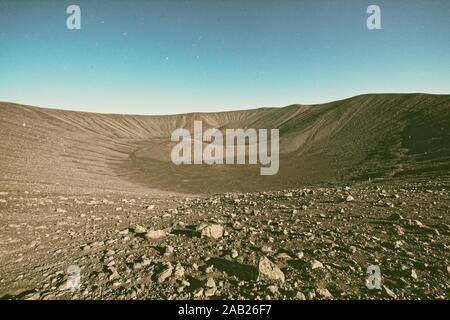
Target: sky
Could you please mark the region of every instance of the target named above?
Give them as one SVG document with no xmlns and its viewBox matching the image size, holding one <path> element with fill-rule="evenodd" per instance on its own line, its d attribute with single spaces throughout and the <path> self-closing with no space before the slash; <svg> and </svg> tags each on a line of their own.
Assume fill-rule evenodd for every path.
<svg viewBox="0 0 450 320">
<path fill-rule="evenodd" d="M 450 93 L 450 0 L 391 0 L 387 1 L 343 0 L 291 1 L 243 0 L 182 0 L 129 1 L 0 0 L 0 100 L 46 107 L 106 113 L 141 114 L 169 114 L 189 112 L 209 112 L 266 107 L 280 107 L 292 104 L 316 104 L 345 98 L 364 93 L 403 92 Z M 81 7 L 81 30 L 68 30 L 66 8 L 73 3 Z M 369 30 L 366 25 L 368 5 L 377 4 L 381 10 L 381 30 Z"/>
</svg>

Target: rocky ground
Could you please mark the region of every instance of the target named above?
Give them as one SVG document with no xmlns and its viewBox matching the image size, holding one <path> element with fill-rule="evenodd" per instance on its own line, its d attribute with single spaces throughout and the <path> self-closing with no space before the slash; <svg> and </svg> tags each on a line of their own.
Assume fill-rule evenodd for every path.
<svg viewBox="0 0 450 320">
<path fill-rule="evenodd" d="M 137 195 L 115 193 L 75 195 L 48 193 L 38 190 L 0 191 L 0 297 L 6 299 L 450 299 L 450 181 L 435 181 L 423 183 L 364 184 L 241 194 L 228 194 L 195 198 L 175 197 L 153 198 Z M 371 265 L 379 265 L 382 275 L 381 290 L 366 288 L 367 268 Z M 79 290 L 67 290 L 67 268 L 74 264 L 81 269 Z"/>
</svg>

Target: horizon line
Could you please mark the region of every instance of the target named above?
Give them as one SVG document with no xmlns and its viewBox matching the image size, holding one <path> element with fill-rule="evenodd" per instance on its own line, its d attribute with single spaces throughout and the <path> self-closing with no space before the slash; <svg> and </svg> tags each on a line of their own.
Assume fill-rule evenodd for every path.
<svg viewBox="0 0 450 320">
<path fill-rule="evenodd" d="M 5 103 L 35 108 L 70 112 L 85 113 L 107 115 L 118 115 L 141 116 L 173 116 L 197 114 L 212 114 L 219 113 L 238 112 L 265 109 L 280 109 L 292 106 L 317 106 L 351 99 L 363 96 L 374 95 L 421 95 L 444 96 L 450 95 L 450 93 L 439 93 L 417 92 L 372 92 L 368 93 L 363 93 L 354 95 L 339 99 L 316 103 L 293 103 L 281 106 L 265 106 L 253 107 L 238 109 L 215 111 L 196 111 L 175 113 L 163 114 L 146 114 L 124 113 L 115 113 L 92 111 L 88 111 L 64 108 L 65 107 L 44 106 L 40 106 L 32 104 L 4 100 L 0 100 L 0 103 Z"/>
</svg>

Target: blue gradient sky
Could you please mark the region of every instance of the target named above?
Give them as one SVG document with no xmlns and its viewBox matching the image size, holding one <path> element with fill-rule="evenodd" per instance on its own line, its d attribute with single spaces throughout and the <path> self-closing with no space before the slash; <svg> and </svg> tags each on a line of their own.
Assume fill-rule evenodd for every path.
<svg viewBox="0 0 450 320">
<path fill-rule="evenodd" d="M 200 111 L 218 111 L 269 106 L 282 106 L 294 103 L 320 103 L 369 92 L 411 92 L 450 93 L 450 0 L 368 1 L 360 0 L 324 1 L 177 1 L 171 0 L 149 1 L 0 1 L 0 100 L 50 107 L 111 113 L 160 114 Z M 366 7 L 371 4 L 380 5 L 382 15 L 382 30 L 369 31 L 366 27 Z M 82 30 L 66 29 L 66 7 L 71 4 L 81 5 Z"/>
</svg>

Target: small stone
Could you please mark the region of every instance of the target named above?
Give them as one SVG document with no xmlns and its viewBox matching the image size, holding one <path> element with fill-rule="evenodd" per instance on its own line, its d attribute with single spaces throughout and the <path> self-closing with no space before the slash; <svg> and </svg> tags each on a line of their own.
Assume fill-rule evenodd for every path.
<svg viewBox="0 0 450 320">
<path fill-rule="evenodd" d="M 391 202 L 387 202 L 383 205 L 386 207 L 394 208 L 395 206 L 396 205 Z"/>
<path fill-rule="evenodd" d="M 138 225 L 134 228 L 134 232 L 137 234 L 143 234 L 147 232 L 146 228 L 139 225 Z"/>
<path fill-rule="evenodd" d="M 232 249 L 231 252 L 231 257 L 234 259 L 238 257 L 239 255 L 239 254 L 236 249 Z"/>
<path fill-rule="evenodd" d="M 411 277 L 416 280 L 418 279 L 418 276 L 415 270 L 413 268 L 411 271 Z"/>
<path fill-rule="evenodd" d="M 322 263 L 320 261 L 316 260 L 312 260 L 310 264 L 311 265 L 311 269 L 313 270 L 315 269 L 322 268 L 324 267 Z"/>
<path fill-rule="evenodd" d="M 214 296 L 217 291 L 217 288 L 215 287 L 211 288 L 209 288 L 205 291 L 204 292 L 205 296 L 208 297 Z"/>
<path fill-rule="evenodd" d="M 325 298 L 326 299 L 331 299 L 332 297 L 331 293 L 327 290 L 329 289 L 323 288 L 318 288 L 317 290 L 318 294 Z"/>
<path fill-rule="evenodd" d="M 203 288 L 199 288 L 197 289 L 193 292 L 193 296 L 197 298 L 198 298 L 202 296 L 203 296 L 204 290 Z"/>
<path fill-rule="evenodd" d="M 274 295 L 278 294 L 279 293 L 279 289 L 278 286 L 274 285 L 271 285 L 266 288 Z"/>
<path fill-rule="evenodd" d="M 174 251 L 174 247 L 173 246 L 167 245 L 165 248 L 165 250 L 164 255 L 167 256 L 171 255 Z"/>
<path fill-rule="evenodd" d="M 404 231 L 401 226 L 397 225 L 395 225 L 395 229 L 397 233 L 397 235 L 401 236 L 405 234 Z"/>
<path fill-rule="evenodd" d="M 211 288 L 216 287 L 216 284 L 213 278 L 209 277 L 211 278 L 208 278 L 205 284 L 205 285 L 207 288 Z"/>
<path fill-rule="evenodd" d="M 277 259 L 286 260 L 290 259 L 291 257 L 288 253 L 284 252 L 281 252 L 277 254 L 276 257 Z"/>
<path fill-rule="evenodd" d="M 399 240 L 395 242 L 394 245 L 395 248 L 400 248 L 404 246 L 404 242 L 401 240 Z"/>
<path fill-rule="evenodd" d="M 395 293 L 385 286 L 383 286 L 384 289 L 387 295 L 394 299 L 397 299 L 397 295 Z"/>
<path fill-rule="evenodd" d="M 182 279 L 181 284 L 186 287 L 191 285 L 191 283 L 185 280 L 183 280 Z"/>
<path fill-rule="evenodd" d="M 349 195 L 348 195 L 346 199 L 346 202 L 351 202 L 355 200 L 353 196 Z"/>
<path fill-rule="evenodd" d="M 108 250 L 106 253 L 107 256 L 111 256 L 115 255 L 115 251 L 113 250 Z"/>
<path fill-rule="evenodd" d="M 239 222 L 237 221 L 233 224 L 233 228 L 236 230 L 242 230 L 243 228 L 242 224 Z"/>
<path fill-rule="evenodd" d="M 173 266 L 169 263 L 165 263 L 162 270 L 158 275 L 157 278 L 157 282 L 160 283 L 164 282 L 165 280 L 171 276 L 173 271 Z"/>
<path fill-rule="evenodd" d="M 57 208 L 55 211 L 58 213 L 66 213 L 67 211 L 66 210 L 61 208 Z"/>
<path fill-rule="evenodd" d="M 141 266 L 149 266 L 151 264 L 151 260 L 149 258 L 143 257 L 142 260 L 141 264 L 143 265 Z"/>
<path fill-rule="evenodd" d="M 116 268 L 113 266 L 109 266 L 108 268 L 109 274 L 110 272 L 109 280 L 111 280 L 115 279 L 120 278 L 120 277 L 119 273 L 118 273 Z"/>
<path fill-rule="evenodd" d="M 356 252 L 357 250 L 358 249 L 354 246 L 350 246 L 349 249 L 352 254 Z"/>
<path fill-rule="evenodd" d="M 306 296 L 301 292 L 297 292 L 296 296 L 295 297 L 296 300 L 306 300 Z"/>
<path fill-rule="evenodd" d="M 214 225 L 210 225 L 202 229 L 201 234 L 202 237 L 206 237 L 210 238 L 217 239 L 221 238 L 223 236 L 224 230 L 223 226 L 218 224 L 212 224 Z"/>
<path fill-rule="evenodd" d="M 142 268 L 142 264 L 140 263 L 134 263 L 133 268 L 133 270 L 137 270 L 141 268 Z"/>
<path fill-rule="evenodd" d="M 178 279 L 182 278 L 182 276 L 183 278 L 185 274 L 185 270 L 184 268 L 181 264 L 177 264 L 175 268 L 174 276 Z"/>
<path fill-rule="evenodd" d="M 145 234 L 145 238 L 151 240 L 156 240 L 162 238 L 166 236 L 166 232 L 163 230 L 151 230 Z"/>
<path fill-rule="evenodd" d="M 258 279 L 266 279 L 275 280 L 283 282 L 285 281 L 285 277 L 283 272 L 279 269 L 280 268 L 266 257 L 262 257 L 259 262 L 258 268 L 259 270 L 259 274 Z"/>
</svg>

